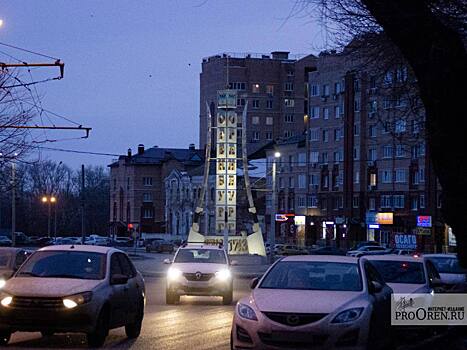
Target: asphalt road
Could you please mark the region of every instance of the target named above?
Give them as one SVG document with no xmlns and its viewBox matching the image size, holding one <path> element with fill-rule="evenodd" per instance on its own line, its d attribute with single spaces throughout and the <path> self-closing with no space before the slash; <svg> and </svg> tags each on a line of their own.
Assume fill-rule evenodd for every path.
<svg viewBox="0 0 467 350">
<path fill-rule="evenodd" d="M 166 350 L 211 349 L 215 350 L 230 349 L 229 338 L 234 306 L 238 299 L 248 294 L 249 290 L 249 279 L 236 279 L 234 286 L 234 301 L 231 306 L 223 306 L 221 297 L 182 297 L 179 305 L 165 305 L 165 280 L 161 278 L 146 278 L 147 301 L 142 333 L 138 339 L 131 341 L 127 340 L 123 327 L 111 331 L 103 348 L 136 349 L 162 349 Z M 18 332 L 13 335 L 8 347 L 12 349 L 45 348 L 62 348 L 67 349 L 87 347 L 85 335 L 76 334 L 58 334 L 50 337 L 42 338 L 40 333 L 26 333 Z"/>
</svg>

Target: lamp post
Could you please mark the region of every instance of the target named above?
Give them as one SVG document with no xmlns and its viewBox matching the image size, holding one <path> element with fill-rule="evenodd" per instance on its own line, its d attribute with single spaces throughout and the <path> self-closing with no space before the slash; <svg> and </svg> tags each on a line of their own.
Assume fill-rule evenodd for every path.
<svg viewBox="0 0 467 350">
<path fill-rule="evenodd" d="M 272 165 L 272 182 L 271 203 L 270 226 L 269 236 L 270 252 L 270 263 L 274 263 L 274 257 L 275 235 L 276 228 L 275 225 L 275 215 L 277 210 L 276 207 L 276 167 L 277 159 L 279 159 L 281 155 L 280 152 L 275 152 Z"/>
<path fill-rule="evenodd" d="M 48 235 L 49 239 L 51 235 L 51 205 L 54 204 L 55 206 L 57 199 L 56 201 L 56 197 L 52 196 L 43 196 L 42 199 L 42 203 L 47 204 L 48 204 Z M 56 206 L 55 209 L 55 239 L 56 237 Z"/>
</svg>

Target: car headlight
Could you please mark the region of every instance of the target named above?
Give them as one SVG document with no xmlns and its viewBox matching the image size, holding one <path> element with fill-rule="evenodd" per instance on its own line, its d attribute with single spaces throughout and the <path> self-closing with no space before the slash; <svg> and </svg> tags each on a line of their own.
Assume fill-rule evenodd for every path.
<svg viewBox="0 0 467 350">
<path fill-rule="evenodd" d="M 13 299 L 13 297 L 9 295 L 3 294 L 1 297 L 0 303 L 3 307 L 7 307 L 12 303 Z"/>
<path fill-rule="evenodd" d="M 179 269 L 172 267 L 170 267 L 167 272 L 167 276 L 169 280 L 175 280 L 181 277 L 182 273 Z"/>
<path fill-rule="evenodd" d="M 341 312 L 333 319 L 331 323 L 341 323 L 352 322 L 358 319 L 362 313 L 364 308 L 353 308 Z"/>
<path fill-rule="evenodd" d="M 238 314 L 243 318 L 250 320 L 257 320 L 257 317 L 254 311 L 250 306 L 240 303 L 238 303 L 237 310 L 238 310 Z"/>
<path fill-rule="evenodd" d="M 66 297 L 62 299 L 63 304 L 67 309 L 71 309 L 88 302 L 92 299 L 92 292 L 86 292 L 84 293 L 77 294 L 70 296 Z"/>
<path fill-rule="evenodd" d="M 231 278 L 231 274 L 230 270 L 226 269 L 222 269 L 222 270 L 216 272 L 215 274 L 216 278 L 220 280 L 221 281 L 226 281 L 230 279 Z"/>
<path fill-rule="evenodd" d="M 1 289 L 5 286 L 6 282 L 6 280 L 2 278 L 0 278 L 0 289 Z"/>
</svg>

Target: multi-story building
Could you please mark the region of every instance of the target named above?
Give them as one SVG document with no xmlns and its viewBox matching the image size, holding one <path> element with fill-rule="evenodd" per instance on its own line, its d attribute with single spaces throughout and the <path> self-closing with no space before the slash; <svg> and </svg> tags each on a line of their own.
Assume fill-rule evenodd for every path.
<svg viewBox="0 0 467 350">
<path fill-rule="evenodd" d="M 247 121 L 247 146 L 250 153 L 279 137 L 289 137 L 302 134 L 305 129 L 308 110 L 308 94 L 306 82 L 309 72 L 314 69 L 316 57 L 312 55 L 304 56 L 290 57 L 289 52 L 276 51 L 269 55 L 253 54 L 237 54 L 229 53 L 213 56 L 203 59 L 200 77 L 200 103 L 199 144 L 202 149 L 206 143 L 207 123 L 207 104 L 213 117 L 216 111 L 217 91 L 228 88 L 238 90 L 237 113 L 241 114 L 246 103 L 248 102 Z"/>
<path fill-rule="evenodd" d="M 139 145 L 137 154 L 132 154 L 131 149 L 127 150 L 129 154 L 120 156 L 118 160 L 109 165 L 110 169 L 110 226 L 113 234 L 123 234 L 127 232 L 128 225 L 132 224 L 135 231 L 143 233 L 166 233 L 165 210 L 166 201 L 165 178 L 175 169 L 186 171 L 204 163 L 204 151 L 199 150 L 192 144 L 187 149 L 160 148 L 156 146 L 145 150 L 144 145 Z"/>
<path fill-rule="evenodd" d="M 395 234 L 416 234 L 420 246 L 431 250 L 435 231 L 440 237 L 443 226 L 439 211 L 440 203 L 440 189 L 432 170 L 424 140 L 424 111 L 412 87 L 413 80 L 405 66 L 393 67 L 382 74 L 368 66 L 363 66 L 359 58 L 345 53 L 322 53 L 316 61 L 316 70 L 309 72 L 309 115 L 306 134 L 302 137 L 279 141 L 267 151 L 269 163 L 273 158 L 273 152 L 279 150 L 281 154 L 278 169 L 278 211 L 306 217 L 304 237 L 285 235 L 277 229 L 276 234 L 294 238 L 309 245 L 323 239 L 327 243 L 347 246 L 356 241 L 374 239 L 388 245 L 393 243 Z M 417 217 L 431 218 L 432 229 L 417 227 Z"/>
</svg>

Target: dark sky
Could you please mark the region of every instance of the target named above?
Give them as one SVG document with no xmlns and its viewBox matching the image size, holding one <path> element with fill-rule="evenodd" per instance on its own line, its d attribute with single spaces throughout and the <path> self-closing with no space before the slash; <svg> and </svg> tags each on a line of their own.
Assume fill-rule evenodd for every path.
<svg viewBox="0 0 467 350">
<path fill-rule="evenodd" d="M 202 58 L 222 52 L 249 52 L 268 53 L 277 49 L 295 53 L 316 53 L 322 38 L 319 28 L 303 15 L 286 19 L 296 0 L 63 0 L 62 0 L 0 0 L 0 17 L 5 22 L 0 29 L 0 41 L 61 58 L 65 63 L 65 79 L 36 86 L 44 107 L 93 128 L 90 139 L 62 141 L 46 144 L 51 147 L 97 152 L 124 154 L 129 146 L 135 150 L 139 142 L 149 147 L 155 145 L 162 147 L 187 147 L 190 142 L 198 144 L 199 79 Z M 41 157 L 64 162 L 74 167 L 82 163 L 107 165 L 113 157 L 93 156 L 46 151 L 41 151 Z M 2 51 L 24 60 L 40 62 L 47 59 L 0 47 Z M 82 136 L 76 133 L 47 132 L 47 138 L 60 139 Z M 33 70 L 34 79 L 56 75 L 56 70 Z M 55 124 L 70 125 L 62 120 L 52 118 Z M 8 57 L 0 54 L 0 61 L 9 61 Z"/>
</svg>

